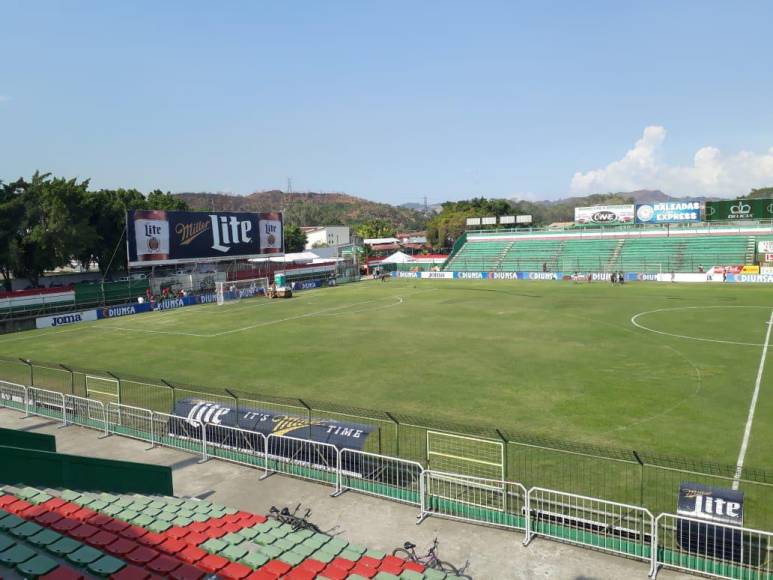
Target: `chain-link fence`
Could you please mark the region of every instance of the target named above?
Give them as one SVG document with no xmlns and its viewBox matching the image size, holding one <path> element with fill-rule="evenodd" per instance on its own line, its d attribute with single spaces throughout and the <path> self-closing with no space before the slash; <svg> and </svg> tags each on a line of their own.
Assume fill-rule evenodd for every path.
<svg viewBox="0 0 773 580">
<path fill-rule="evenodd" d="M 369 426 L 372 430 L 363 448 L 365 452 L 417 462 L 427 469 L 462 474 L 469 477 L 491 478 L 493 473 L 501 473 L 503 480 L 518 481 L 528 488 L 539 487 L 643 507 L 656 515 L 676 509 L 679 486 L 682 480 L 729 488 L 735 480 L 736 467 L 687 458 L 662 456 L 653 453 L 542 438 L 479 425 L 452 424 L 423 417 L 343 406 L 323 401 L 261 395 L 228 389 L 217 389 L 111 371 L 78 368 L 61 364 L 0 357 L 0 380 L 96 400 L 107 406 L 111 403 L 162 413 L 174 413 L 175 404 L 186 399 L 195 399 L 233 408 L 243 412 L 251 409 L 292 417 L 310 429 L 324 420 Z M 745 495 L 746 525 L 762 529 L 773 529 L 773 472 L 744 468 L 738 487 Z"/>
</svg>

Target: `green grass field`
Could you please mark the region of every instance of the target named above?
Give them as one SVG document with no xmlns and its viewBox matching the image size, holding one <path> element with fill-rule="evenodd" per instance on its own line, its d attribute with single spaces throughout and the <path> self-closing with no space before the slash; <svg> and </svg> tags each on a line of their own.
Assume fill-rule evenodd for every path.
<svg viewBox="0 0 773 580">
<path fill-rule="evenodd" d="M 305 398 L 461 423 L 482 424 L 513 432 L 615 447 L 625 447 L 734 464 L 739 453 L 773 303 L 770 289 L 765 286 L 636 284 L 614 287 L 607 283 L 584 284 L 512 281 L 399 281 L 371 282 L 305 292 L 288 301 L 252 299 L 219 307 L 211 305 L 112 319 L 0 337 L 0 354 L 210 386 L 232 388 L 241 392 Z M 745 465 L 773 469 L 773 368 L 764 372 Z"/>
</svg>

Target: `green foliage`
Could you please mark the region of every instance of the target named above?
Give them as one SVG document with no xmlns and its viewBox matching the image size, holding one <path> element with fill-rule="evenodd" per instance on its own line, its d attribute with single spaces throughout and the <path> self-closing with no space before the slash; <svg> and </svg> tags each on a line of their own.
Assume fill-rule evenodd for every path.
<svg viewBox="0 0 773 580">
<path fill-rule="evenodd" d="M 291 253 L 302 252 L 305 248 L 307 237 L 301 228 L 292 224 L 285 224 L 284 229 L 284 248 L 286 253 Z"/>
<path fill-rule="evenodd" d="M 36 172 L 29 181 L 21 178 L 14 182 L 0 185 L 0 272 L 7 287 L 11 276 L 28 278 L 34 286 L 44 272 L 77 261 L 86 266 L 95 260 L 104 273 L 112 263 L 112 269 L 120 269 L 126 265 L 126 248 L 124 238 L 127 209 L 151 209 L 184 210 L 188 207 L 184 201 L 159 190 L 152 191 L 147 198 L 137 190 L 129 189 L 89 191 L 89 180 L 64 179 Z"/>
<path fill-rule="evenodd" d="M 748 199 L 755 199 L 760 198 L 762 199 L 773 198 L 773 187 L 764 187 L 766 188 L 753 189 L 746 195 L 740 197 Z"/>
<path fill-rule="evenodd" d="M 394 225 L 383 219 L 372 219 L 355 227 L 355 233 L 364 239 L 392 237 L 396 234 L 396 228 Z"/>
</svg>

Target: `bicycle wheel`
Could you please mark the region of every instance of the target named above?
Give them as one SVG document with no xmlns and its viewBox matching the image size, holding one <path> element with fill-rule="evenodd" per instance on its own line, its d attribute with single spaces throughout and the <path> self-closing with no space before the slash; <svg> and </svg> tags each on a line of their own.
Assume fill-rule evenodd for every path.
<svg viewBox="0 0 773 580">
<path fill-rule="evenodd" d="M 449 563 L 440 560 L 436 560 L 434 568 L 454 577 L 460 577 L 460 573 L 458 569 L 453 565 Z"/>
<path fill-rule="evenodd" d="M 402 548 L 398 548 L 392 551 L 392 555 L 403 559 L 409 562 L 417 562 L 413 554 Z"/>
</svg>

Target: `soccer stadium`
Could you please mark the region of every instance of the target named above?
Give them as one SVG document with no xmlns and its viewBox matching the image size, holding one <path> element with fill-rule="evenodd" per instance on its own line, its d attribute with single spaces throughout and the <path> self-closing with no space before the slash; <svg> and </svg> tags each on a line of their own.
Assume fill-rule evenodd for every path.
<svg viewBox="0 0 773 580">
<path fill-rule="evenodd" d="M 762 2 L 401 2 L 227 2 L 4 1 L 0 10 L 0 293 L 0 580 L 689 580 L 773 580 L 773 190 L 770 40 L 773 4 Z"/>
</svg>

